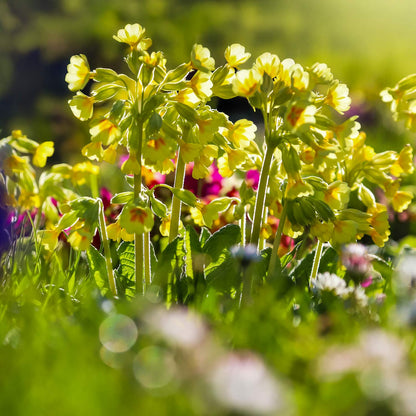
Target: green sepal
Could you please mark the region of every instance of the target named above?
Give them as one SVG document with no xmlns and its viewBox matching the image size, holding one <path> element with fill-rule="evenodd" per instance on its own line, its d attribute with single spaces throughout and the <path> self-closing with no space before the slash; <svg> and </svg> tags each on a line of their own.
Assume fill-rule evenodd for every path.
<svg viewBox="0 0 416 416">
<path fill-rule="evenodd" d="M 117 73 L 111 69 L 107 68 L 96 68 L 94 74 L 93 79 L 97 82 L 102 82 L 111 83 L 115 82 L 119 80 L 119 77 Z"/>
<path fill-rule="evenodd" d="M 168 213 L 168 209 L 166 205 L 152 194 L 150 194 L 150 196 L 151 208 L 154 214 L 160 218 L 164 218 L 166 217 Z"/>
<path fill-rule="evenodd" d="M 137 206 L 133 204 L 128 204 L 124 206 L 124 207 L 119 217 L 120 224 L 128 233 L 133 234 L 140 234 L 151 231 L 153 227 L 154 223 L 154 217 L 152 211 L 147 207 L 145 208 Z"/>
<path fill-rule="evenodd" d="M 214 86 L 221 86 L 225 80 L 229 73 L 229 68 L 226 66 L 221 66 L 223 67 L 218 67 L 213 73 L 211 77 L 211 80 Z"/>
<path fill-rule="evenodd" d="M 103 84 L 96 88 L 93 92 L 94 101 L 97 102 L 102 102 L 110 99 L 114 97 L 123 87 L 119 85 L 115 84 Z"/>
<path fill-rule="evenodd" d="M 196 124 L 198 117 L 197 111 L 187 105 L 182 103 L 176 102 L 174 105 L 176 110 L 184 119 L 193 124 Z"/>
<path fill-rule="evenodd" d="M 203 208 L 202 213 L 203 218 L 205 225 L 209 228 L 211 227 L 215 219 L 218 219 L 219 213 L 225 211 L 235 199 L 230 197 L 223 197 L 212 200 L 208 205 Z"/>
<path fill-rule="evenodd" d="M 197 198 L 191 191 L 183 189 L 178 189 L 169 187 L 169 188 L 173 194 L 173 195 L 186 204 L 192 207 L 195 207 L 197 202 Z"/>
<path fill-rule="evenodd" d="M 163 84 L 169 83 L 173 83 L 181 81 L 188 74 L 189 70 L 189 65 L 184 63 L 184 64 L 179 65 L 178 67 L 173 70 L 172 70 L 167 73 L 165 78 Z"/>
<path fill-rule="evenodd" d="M 111 204 L 122 204 L 131 203 L 134 199 L 134 194 L 132 191 L 128 191 L 126 192 L 122 192 L 114 195 L 111 199 Z"/>
</svg>

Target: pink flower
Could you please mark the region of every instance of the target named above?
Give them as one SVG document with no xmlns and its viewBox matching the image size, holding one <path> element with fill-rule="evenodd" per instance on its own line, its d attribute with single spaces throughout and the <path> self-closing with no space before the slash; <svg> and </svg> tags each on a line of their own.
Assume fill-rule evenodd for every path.
<svg viewBox="0 0 416 416">
<path fill-rule="evenodd" d="M 258 189 L 259 179 L 260 174 L 258 170 L 248 170 L 246 174 L 246 182 L 248 186 L 252 188 L 256 191 Z"/>
</svg>

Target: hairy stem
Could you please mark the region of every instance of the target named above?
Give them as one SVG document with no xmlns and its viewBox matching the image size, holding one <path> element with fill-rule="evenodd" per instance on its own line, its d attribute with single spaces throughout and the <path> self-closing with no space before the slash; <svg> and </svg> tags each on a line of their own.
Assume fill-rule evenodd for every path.
<svg viewBox="0 0 416 416">
<path fill-rule="evenodd" d="M 278 249 L 280 245 L 287 214 L 287 205 L 284 205 L 281 215 L 272 250 L 268 269 L 268 273 L 269 279 L 273 277 L 279 277 L 282 271 L 280 261 L 278 254 Z M 276 264 L 278 266 L 276 269 Z"/>
<path fill-rule="evenodd" d="M 150 234 L 151 233 L 147 232 L 144 235 L 144 279 L 146 288 L 150 285 L 151 281 L 151 266 L 150 239 Z"/>
<path fill-rule="evenodd" d="M 259 184 L 256 197 L 254 213 L 254 217 L 252 227 L 250 243 L 258 247 L 260 233 L 263 217 L 264 207 L 267 187 L 268 183 L 269 173 L 273 155 L 274 148 L 270 146 L 267 146 L 263 161 L 260 175 Z"/>
<path fill-rule="evenodd" d="M 173 195 L 172 200 L 171 218 L 169 234 L 169 242 L 173 241 L 177 237 L 179 229 L 180 218 L 181 210 L 181 201 L 177 197 Z M 174 184 L 174 189 L 182 189 L 184 184 L 185 170 L 186 166 L 184 162 L 181 157 L 181 148 L 179 148 Z"/>
<path fill-rule="evenodd" d="M 144 252 L 143 247 L 143 234 L 134 233 L 135 257 L 135 268 L 136 288 L 136 292 L 142 294 L 144 293 L 143 280 L 143 256 Z M 142 122 L 138 122 L 138 143 L 136 151 L 136 159 L 142 167 L 142 153 L 143 131 L 143 126 Z M 140 173 L 134 175 L 134 199 L 136 200 L 140 195 L 142 187 L 142 175 L 140 170 Z"/>
<path fill-rule="evenodd" d="M 312 281 L 312 279 L 316 279 L 318 273 L 320 261 L 323 249 L 323 244 L 319 239 L 316 248 L 315 254 L 313 262 L 312 273 L 311 271 L 310 281 Z"/>
<path fill-rule="evenodd" d="M 99 216 L 99 224 L 101 239 L 103 245 L 104 251 L 104 255 L 106 263 L 107 273 L 109 284 L 110 289 L 114 297 L 117 295 L 116 283 L 115 278 L 113 271 L 111 255 L 110 247 L 108 238 L 107 234 L 105 218 L 104 213 L 104 208 L 103 204 L 100 199 Z"/>
</svg>

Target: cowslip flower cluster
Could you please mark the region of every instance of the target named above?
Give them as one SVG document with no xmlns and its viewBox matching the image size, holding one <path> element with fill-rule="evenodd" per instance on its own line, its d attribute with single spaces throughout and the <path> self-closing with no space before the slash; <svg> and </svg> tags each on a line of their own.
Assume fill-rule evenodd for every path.
<svg viewBox="0 0 416 416">
<path fill-rule="evenodd" d="M 323 244 L 328 243 L 337 250 L 368 235 L 377 246 L 384 246 L 390 235 L 387 207 L 377 200 L 375 190 L 379 189 L 395 211 L 402 212 L 410 205 L 413 195 L 401 188 L 403 178 L 413 172 L 413 153 L 409 144 L 399 152 L 389 151 L 378 153 L 365 143 L 366 137 L 355 117 L 343 118 L 351 104 L 348 87 L 336 79 L 327 65 L 319 62 L 307 68 L 289 58 L 281 59 L 276 55 L 266 52 L 253 59 L 243 45 L 235 43 L 225 49 L 223 63 L 218 67 L 208 48 L 195 43 L 187 61 L 170 70 L 162 51 L 150 51 L 152 42 L 140 24 L 128 24 L 112 37 L 124 47 L 128 74 L 119 73 L 109 68 L 90 68 L 88 58 L 82 54 L 71 57 L 66 78 L 70 90 L 76 94 L 68 102 L 75 117 L 89 124 L 90 141 L 80 151 L 88 160 L 74 165 L 60 164 L 41 174 L 38 180 L 26 154 L 32 154 L 32 165 L 42 168 L 53 151 L 53 142 L 37 143 L 16 132 L 0 142 L 0 159 L 7 184 L 9 203 L 26 209 L 37 208 L 41 212 L 51 205 L 50 197 L 58 201 L 58 206 L 53 205 L 54 225 L 45 230 L 44 239 L 52 251 L 60 233 L 68 229 L 68 242 L 77 250 L 88 250 L 98 229 L 103 245 L 112 293 L 117 293 L 108 240 L 118 243 L 133 241 L 136 291 L 143 293 L 152 281 L 152 255 L 151 238 L 157 231 L 171 243 L 185 238 L 189 223 L 214 230 L 230 223 L 239 223 L 241 245 L 261 250 L 272 242 L 267 275 L 271 280 L 282 272 L 280 258 L 294 247 L 294 239 L 317 242 L 311 280 L 316 283 L 319 259 Z M 117 166 L 124 176 L 127 191 L 114 193 L 110 202 L 118 207 L 110 221 L 106 220 L 104 204 L 98 190 L 99 165 L 103 161 Z M 229 99 L 242 96 L 263 118 L 264 128 L 260 129 L 249 119 L 232 120 L 209 105 L 213 98 Z M 384 93 L 385 100 L 394 102 L 395 110 L 410 113 L 414 79 L 410 78 Z M 227 180 L 237 184 L 225 193 L 224 184 Z M 408 104 L 406 111 L 399 105 L 404 99 Z M 169 184 L 165 182 L 168 177 L 175 178 Z M 359 209 L 352 201 L 360 201 Z"/>
</svg>

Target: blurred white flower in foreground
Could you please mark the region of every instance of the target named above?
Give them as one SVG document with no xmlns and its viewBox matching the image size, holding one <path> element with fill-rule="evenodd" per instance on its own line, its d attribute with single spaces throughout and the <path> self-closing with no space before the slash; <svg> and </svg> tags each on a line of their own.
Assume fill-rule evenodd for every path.
<svg viewBox="0 0 416 416">
<path fill-rule="evenodd" d="M 317 293 L 322 292 L 331 292 L 338 296 L 342 296 L 348 294 L 347 286 L 345 280 L 339 277 L 335 274 L 332 274 L 326 271 L 325 273 L 317 275 L 316 279 L 312 279 L 311 282 L 312 290 Z"/>
<path fill-rule="evenodd" d="M 284 401 L 282 388 L 280 384 L 268 370 L 264 363 L 256 356 L 250 353 L 242 354 L 230 353 L 220 358 L 213 367 L 209 376 L 209 382 L 215 399 L 223 406 L 232 410 L 245 414 L 265 415 L 274 414 L 284 408 Z"/>
<path fill-rule="evenodd" d="M 169 343 L 178 347 L 186 349 L 193 349 L 203 342 L 208 335 L 206 326 L 202 320 L 194 313 L 184 308 L 177 307 L 169 310 L 166 310 L 162 308 L 155 308 L 150 311 L 145 318 L 145 320 L 151 330 L 157 333 Z"/>
</svg>

